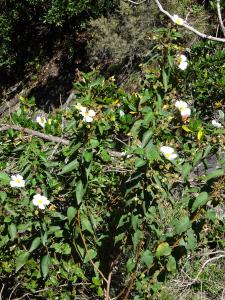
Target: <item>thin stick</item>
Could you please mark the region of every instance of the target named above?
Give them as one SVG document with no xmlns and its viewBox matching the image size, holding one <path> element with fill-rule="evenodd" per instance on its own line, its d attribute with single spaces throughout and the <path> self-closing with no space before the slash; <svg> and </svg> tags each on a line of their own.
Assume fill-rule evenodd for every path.
<svg viewBox="0 0 225 300">
<path fill-rule="evenodd" d="M 2 295 L 4 288 L 5 284 L 3 282 L 2 287 L 0 293 L 0 300 L 4 300 L 2 299 Z"/>
<path fill-rule="evenodd" d="M 42 138 L 42 139 L 54 142 L 63 144 L 64 145 L 69 145 L 70 141 L 62 138 L 50 135 L 44 134 L 38 131 L 33 130 L 23 127 L 16 125 L 4 125 L 1 127 L 0 128 L 0 132 L 3 131 L 5 131 L 9 129 L 12 129 L 23 132 L 30 134 L 32 136 L 36 136 Z M 1 126 L 1 123 L 0 125 Z"/>
<path fill-rule="evenodd" d="M 221 13 L 220 0 L 217 0 L 217 10 L 220 26 L 222 31 L 224 36 L 225 36 L 225 28 L 223 22 Z"/>
</svg>

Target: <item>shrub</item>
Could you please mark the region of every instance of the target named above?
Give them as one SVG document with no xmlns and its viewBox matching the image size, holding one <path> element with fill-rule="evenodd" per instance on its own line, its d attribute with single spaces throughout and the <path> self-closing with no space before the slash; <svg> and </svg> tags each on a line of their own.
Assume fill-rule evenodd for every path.
<svg viewBox="0 0 225 300">
<path fill-rule="evenodd" d="M 129 94 L 125 92 L 114 83 L 113 78 L 107 80 L 95 72 L 80 75 L 80 81 L 74 85 L 75 98 L 72 106 L 66 110 L 58 110 L 47 118 L 52 120 L 37 124 L 35 107 L 30 99 L 21 99 L 21 108 L 5 121 L 32 129 L 45 134 L 65 138 L 60 144 L 44 140 L 36 135 L 26 136 L 27 130 L 16 131 L 11 128 L 1 132 L 0 164 L 1 200 L 0 279 L 4 284 L 3 295 L 9 295 L 16 283 L 21 283 L 13 292 L 13 296 L 21 296 L 28 292 L 34 295 L 50 299 L 68 299 L 89 297 L 97 299 L 107 295 L 124 299 L 149 299 L 160 290 L 167 273 L 174 274 L 179 267 L 181 257 L 201 247 L 213 244 L 217 247 L 223 246 L 224 219 L 218 212 L 223 208 L 224 186 L 224 141 L 221 137 L 224 128 L 216 128 L 199 116 L 200 112 L 190 95 L 186 95 L 180 87 L 185 77 L 192 69 L 190 62 L 187 70 L 183 71 L 178 69 L 177 55 L 181 53 L 178 45 L 169 43 L 165 43 L 154 48 L 157 55 L 144 66 L 145 78 L 141 92 Z M 45 195 L 51 202 L 43 211 L 31 202 L 35 194 Z M 14 174 L 21 174 L 25 179 L 25 187 L 17 188 L 10 187 L 10 177 Z M 180 116 L 182 111 L 175 108 L 176 101 L 183 99 L 191 109 L 191 117 Z M 173 37 L 178 33 L 173 31 L 160 32 L 159 37 Z M 216 160 L 213 166 L 199 171 L 200 166 L 208 165 L 210 156 Z M 224 127 L 224 116 L 220 121 Z"/>
</svg>

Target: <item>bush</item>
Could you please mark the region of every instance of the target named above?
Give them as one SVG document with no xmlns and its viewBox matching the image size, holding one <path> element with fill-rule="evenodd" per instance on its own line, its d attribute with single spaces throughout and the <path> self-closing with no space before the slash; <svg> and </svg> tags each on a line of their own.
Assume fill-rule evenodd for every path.
<svg viewBox="0 0 225 300">
<path fill-rule="evenodd" d="M 116 85 L 113 78 L 107 80 L 96 73 L 80 74 L 80 81 L 74 85 L 75 98 L 73 105 L 67 109 L 59 109 L 49 117 L 43 128 L 35 121 L 36 110 L 30 99 L 21 99 L 21 108 L 6 121 L 38 131 L 30 137 L 25 130 L 17 131 L 10 129 L 1 132 L 0 166 L 1 198 L 0 280 L 4 284 L 3 295 L 9 295 L 17 283 L 21 283 L 13 291 L 13 297 L 19 297 L 26 293 L 50 299 L 101 298 L 108 293 L 113 297 L 118 296 L 122 299 L 149 299 L 160 290 L 167 274 L 174 274 L 179 269 L 182 256 L 212 244 L 218 248 L 223 246 L 224 218 L 219 212 L 224 208 L 224 142 L 222 138 L 223 128 L 217 128 L 200 117 L 200 109 L 181 86 L 192 67 L 190 63 L 186 71 L 179 70 L 177 56 L 182 53 L 180 46 L 168 41 L 180 35 L 172 30 L 161 30 L 155 40 L 163 39 L 163 44 L 156 43 L 154 50 L 156 55 L 143 68 L 145 80 L 139 93 L 128 94 Z M 191 117 L 181 116 L 174 103 L 181 99 L 186 100 L 191 110 Z M 45 195 L 50 201 L 43 211 L 31 202 L 35 194 Z M 14 174 L 22 174 L 25 179 L 25 187 L 17 188 L 10 187 L 10 177 Z M 64 138 L 63 143 L 56 144 L 36 136 L 39 132 Z M 170 160 L 170 153 L 163 153 L 162 146 L 170 146 L 175 150 Z M 208 165 L 211 157 L 215 158 L 212 166 Z M 219 121 L 225 126 L 224 116 Z M 81 105 L 89 109 L 85 112 Z"/>
</svg>

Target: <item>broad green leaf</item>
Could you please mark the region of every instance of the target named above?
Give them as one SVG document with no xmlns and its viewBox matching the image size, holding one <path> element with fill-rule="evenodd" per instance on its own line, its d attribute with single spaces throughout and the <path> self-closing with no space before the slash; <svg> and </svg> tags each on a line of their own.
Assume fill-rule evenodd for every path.
<svg viewBox="0 0 225 300">
<path fill-rule="evenodd" d="M 10 239 L 13 241 L 15 239 L 17 232 L 17 226 L 13 223 L 11 223 L 8 227 L 8 232 L 10 236 Z"/>
<path fill-rule="evenodd" d="M 61 172 L 58 173 L 58 175 L 62 175 L 70 172 L 77 168 L 78 168 L 79 164 L 80 163 L 76 160 L 78 159 L 76 159 L 72 161 L 63 167 Z"/>
<path fill-rule="evenodd" d="M 79 180 L 76 187 L 76 194 L 77 204 L 80 205 L 82 201 L 85 191 L 84 190 L 83 185 L 81 180 Z"/>
<path fill-rule="evenodd" d="M 77 212 L 76 208 L 75 208 L 72 206 L 70 206 L 67 210 L 67 217 L 69 221 L 70 224 L 71 222 L 75 217 Z"/>
<path fill-rule="evenodd" d="M 144 160 L 140 158 L 137 158 L 135 161 L 135 167 L 138 168 L 139 168 L 145 165 L 147 161 Z"/>
<path fill-rule="evenodd" d="M 36 237 L 32 242 L 31 246 L 29 250 L 30 253 L 39 247 L 39 246 L 41 242 L 41 238 L 40 237 Z"/>
<path fill-rule="evenodd" d="M 183 180 L 186 180 L 192 169 L 192 167 L 189 163 L 185 163 L 182 167 L 182 176 Z"/>
<path fill-rule="evenodd" d="M 153 131 L 150 129 L 146 131 L 143 135 L 142 142 L 142 146 L 143 148 L 147 145 L 151 138 L 153 134 Z"/>
<path fill-rule="evenodd" d="M 89 151 L 85 151 L 83 155 L 84 158 L 86 162 L 90 162 L 93 158 L 93 153 Z"/>
<path fill-rule="evenodd" d="M 175 272 L 176 270 L 176 261 L 174 257 L 173 256 L 169 256 L 166 266 L 168 271 L 171 272 Z"/>
<path fill-rule="evenodd" d="M 45 278 L 46 278 L 48 274 L 49 270 L 50 263 L 50 259 L 49 255 L 46 255 L 42 257 L 41 262 L 41 271 L 44 279 Z"/>
<path fill-rule="evenodd" d="M 29 255 L 30 253 L 26 251 L 27 252 L 24 252 L 20 254 L 19 255 L 16 259 L 16 272 L 18 272 L 26 263 L 29 257 Z"/>
<path fill-rule="evenodd" d="M 196 211 L 199 207 L 205 205 L 208 201 L 208 194 L 207 192 L 203 192 L 199 194 L 196 198 L 192 206 L 192 212 Z"/>
<path fill-rule="evenodd" d="M 170 255 L 172 250 L 168 243 L 166 242 L 161 243 L 157 248 L 156 251 L 156 255 L 157 257 L 164 256 L 168 256 Z"/>
<path fill-rule="evenodd" d="M 131 258 L 129 258 L 126 264 L 126 267 L 129 274 L 135 267 L 135 261 Z"/>
<path fill-rule="evenodd" d="M 225 173 L 223 169 L 218 169 L 210 173 L 206 176 L 206 181 L 208 181 L 214 178 L 216 178 L 224 175 L 224 173 Z"/>
<path fill-rule="evenodd" d="M 89 220 L 87 215 L 82 214 L 80 217 L 81 221 L 82 229 L 82 231 L 86 231 L 85 230 L 91 233 L 92 235 L 93 233 L 93 229 L 90 221 Z"/>
<path fill-rule="evenodd" d="M 152 254 L 151 251 L 147 250 L 146 250 L 142 253 L 141 257 L 141 261 L 149 268 L 151 267 L 153 263 L 153 259 L 154 259 Z"/>
<path fill-rule="evenodd" d="M 191 222 L 188 216 L 183 216 L 177 223 L 175 226 L 176 232 L 178 234 L 180 234 L 188 230 L 191 226 Z"/>
<path fill-rule="evenodd" d="M 9 184 L 10 180 L 11 180 L 8 174 L 3 172 L 0 172 L 0 182 L 2 185 L 6 185 Z"/>
<path fill-rule="evenodd" d="M 97 256 L 97 252 L 93 249 L 90 249 L 86 254 L 84 259 L 84 263 L 86 263 L 93 259 Z"/>
</svg>

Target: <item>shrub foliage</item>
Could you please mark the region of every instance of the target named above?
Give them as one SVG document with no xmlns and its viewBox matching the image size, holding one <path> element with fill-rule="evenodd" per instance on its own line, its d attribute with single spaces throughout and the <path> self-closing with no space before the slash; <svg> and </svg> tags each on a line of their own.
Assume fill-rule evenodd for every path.
<svg viewBox="0 0 225 300">
<path fill-rule="evenodd" d="M 152 48 L 152 58 L 143 67 L 144 79 L 140 93 L 126 93 L 114 83 L 114 78 L 106 79 L 95 72 L 81 74 L 80 79 L 74 86 L 75 98 L 70 108 L 57 110 L 49 116 L 44 128 L 35 122 L 36 109 L 31 99 L 21 99 L 21 107 L 6 121 L 47 134 L 64 138 L 64 143 L 46 141 L 35 135 L 27 135 L 24 130 L 18 131 L 11 129 L 1 131 L 0 166 L 0 210 L 0 280 L 4 284 L 3 295 L 23 296 L 26 292 L 48 299 L 98 299 L 110 297 L 116 299 L 150 299 L 159 289 L 167 274 L 176 272 L 181 257 L 201 247 L 213 244 L 219 247 L 224 245 L 224 217 L 221 213 L 224 196 L 224 128 L 215 128 L 201 113 L 201 107 L 181 84 L 189 73 L 194 72 L 198 57 L 183 71 L 177 67 L 177 55 L 182 53 L 183 48 L 174 42 L 180 34 L 175 31 L 161 30 L 155 36 L 155 41 L 163 40 Z M 181 99 L 187 102 L 191 109 L 191 118 L 182 118 L 174 103 Z M 32 198 L 36 193 L 44 195 L 51 201 L 44 211 L 33 205 Z M 25 180 L 25 188 L 14 188 L 10 186 L 10 177 L 14 174 L 21 174 Z M 80 113 L 80 104 L 96 112 L 92 122 L 87 123 Z M 162 146 L 172 146 L 177 156 L 175 160 L 169 160 L 159 151 Z M 218 111 L 217 120 L 224 126 L 224 115 Z M 197 96 L 200 86 L 193 82 Z M 215 160 L 210 167 L 210 158 Z"/>
</svg>

